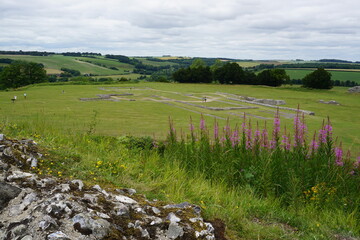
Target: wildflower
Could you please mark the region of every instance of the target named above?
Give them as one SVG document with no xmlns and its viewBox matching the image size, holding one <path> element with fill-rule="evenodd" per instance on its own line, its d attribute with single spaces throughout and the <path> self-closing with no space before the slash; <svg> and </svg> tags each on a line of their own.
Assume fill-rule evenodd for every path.
<svg viewBox="0 0 360 240">
<path fill-rule="evenodd" d="M 238 132 L 239 131 L 235 130 L 232 135 L 230 139 L 232 144 L 232 147 L 236 146 L 238 144 L 239 140 Z"/>
<path fill-rule="evenodd" d="M 190 117 L 189 129 L 192 134 L 194 132 L 195 128 L 192 122 L 192 118 Z"/>
<path fill-rule="evenodd" d="M 278 135 L 280 131 L 280 120 L 279 115 L 279 111 L 278 109 L 274 119 L 274 125 L 273 134 L 274 138 L 278 137 Z"/>
<path fill-rule="evenodd" d="M 336 165 L 341 166 L 345 165 L 344 164 L 342 160 L 343 152 L 341 148 L 341 145 L 340 147 L 336 147 L 335 150 L 335 161 Z"/>
<path fill-rule="evenodd" d="M 223 129 L 225 137 L 228 139 L 230 138 L 231 130 L 229 122 L 229 119 L 227 119 L 227 122 Z"/>
<path fill-rule="evenodd" d="M 205 121 L 202 115 L 201 114 L 200 126 L 200 130 L 202 130 L 202 131 L 206 129 L 205 122 Z"/>
<path fill-rule="evenodd" d="M 286 151 L 290 150 L 291 146 L 290 143 L 289 138 L 286 134 L 286 131 L 285 133 L 282 137 L 282 142 L 284 150 L 288 150 Z"/>
<path fill-rule="evenodd" d="M 262 137 L 261 141 L 262 139 L 261 143 L 262 141 L 262 147 L 267 148 L 269 147 L 268 138 L 268 134 L 266 126 L 266 122 L 265 121 L 265 126 L 263 130 L 262 129 L 261 139 Z"/>
<path fill-rule="evenodd" d="M 360 166 L 360 156 L 358 157 L 356 162 L 354 162 L 354 166 L 355 168 L 359 168 Z"/>
<path fill-rule="evenodd" d="M 316 138 L 316 132 L 315 132 L 312 140 L 310 144 L 310 149 L 312 154 L 313 153 L 318 149 L 319 145 L 316 141 L 315 136 Z"/>
<path fill-rule="evenodd" d="M 246 149 L 251 149 L 252 147 L 252 135 L 251 122 L 249 122 L 248 127 L 248 129 L 245 129 L 246 141 Z"/>
<path fill-rule="evenodd" d="M 219 129 L 218 124 L 215 120 L 214 129 L 214 137 L 217 141 L 218 137 Z"/>
<path fill-rule="evenodd" d="M 256 146 L 258 146 L 260 141 L 261 133 L 259 129 L 258 123 L 257 122 L 257 127 L 254 133 L 254 138 L 253 140 L 254 146 L 258 147 Z"/>
</svg>

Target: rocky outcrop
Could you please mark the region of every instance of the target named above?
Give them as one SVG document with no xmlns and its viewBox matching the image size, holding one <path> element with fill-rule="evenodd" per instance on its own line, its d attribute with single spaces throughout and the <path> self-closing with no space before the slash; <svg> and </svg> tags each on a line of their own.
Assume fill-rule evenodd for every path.
<svg viewBox="0 0 360 240">
<path fill-rule="evenodd" d="M 217 234 L 212 224 L 203 220 L 200 214 L 201 210 L 198 206 L 186 202 L 179 204 L 168 204 L 155 200 L 147 200 L 144 196 L 137 194 L 134 189 L 104 189 L 99 185 L 87 186 L 80 180 L 67 180 L 50 177 L 41 177 L 28 170 L 38 167 L 38 160 L 43 156 L 38 151 L 36 143 L 31 140 L 22 140 L 18 141 L 6 139 L 4 135 L 0 134 L 0 240 L 38 240 L 45 239 L 49 240 L 122 239 L 215 239 L 215 233 L 218 239 L 223 239 L 224 226 L 220 224 L 222 235 Z"/>
<path fill-rule="evenodd" d="M 350 89 L 349 87 L 348 92 L 353 93 L 360 93 L 360 86 L 356 86 L 351 88 Z"/>
</svg>

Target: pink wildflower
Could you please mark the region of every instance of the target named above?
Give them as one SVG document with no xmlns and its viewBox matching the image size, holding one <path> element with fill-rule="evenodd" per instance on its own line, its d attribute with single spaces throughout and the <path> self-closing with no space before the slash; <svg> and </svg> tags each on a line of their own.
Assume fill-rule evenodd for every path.
<svg viewBox="0 0 360 240">
<path fill-rule="evenodd" d="M 200 124 L 200 130 L 205 130 L 206 126 L 205 128 L 205 121 L 203 117 L 201 117 Z"/>
<path fill-rule="evenodd" d="M 215 122 L 214 127 L 214 135 L 215 139 L 218 139 L 219 133 L 219 127 L 217 122 Z"/>
<path fill-rule="evenodd" d="M 289 151 L 291 147 L 290 143 L 289 138 L 286 134 L 286 132 L 282 137 L 282 145 L 284 149 L 288 151 L 288 149 Z"/>
<path fill-rule="evenodd" d="M 246 141 L 246 149 L 251 149 L 252 147 L 252 133 L 251 124 L 249 121 L 249 124 L 248 129 L 245 129 Z"/>
<path fill-rule="evenodd" d="M 232 147 L 236 146 L 238 144 L 239 140 L 238 132 L 239 131 L 235 130 L 232 135 L 230 139 L 231 139 L 232 145 Z"/>
<path fill-rule="evenodd" d="M 344 164 L 342 160 L 343 152 L 341 148 L 342 147 L 336 147 L 335 150 L 335 161 L 336 165 L 341 166 L 345 165 Z"/>
<path fill-rule="evenodd" d="M 354 162 L 354 166 L 355 168 L 359 168 L 360 166 L 360 156 L 358 157 L 356 162 Z"/>
</svg>

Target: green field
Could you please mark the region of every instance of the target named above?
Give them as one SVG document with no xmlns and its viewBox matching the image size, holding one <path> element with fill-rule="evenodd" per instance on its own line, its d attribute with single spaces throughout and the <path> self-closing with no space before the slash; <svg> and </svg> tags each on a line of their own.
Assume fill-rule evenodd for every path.
<svg viewBox="0 0 360 240">
<path fill-rule="evenodd" d="M 142 63 L 146 65 L 157 66 L 157 67 L 162 66 L 171 65 L 169 66 L 178 65 L 178 64 L 173 62 L 163 61 L 160 62 L 148 60 L 145 58 L 136 58 L 136 59 L 141 61 Z"/>
<path fill-rule="evenodd" d="M 0 98 L 1 103 L 0 115 L 11 121 L 16 121 L 42 119 L 56 124 L 63 129 L 72 129 L 72 131 L 83 131 L 88 128 L 95 113 L 97 122 L 96 133 L 115 136 L 126 134 L 155 136 L 162 139 L 167 134 L 168 122 L 168 117 L 172 117 L 177 126 L 187 132 L 190 115 L 197 123 L 203 113 L 209 124 L 213 123 L 215 116 L 222 125 L 228 117 L 233 124 L 238 124 L 245 111 L 254 122 L 258 121 L 262 126 L 266 118 L 270 126 L 276 109 L 230 100 L 223 93 L 267 99 L 279 99 L 287 101 L 286 107 L 296 108 L 299 104 L 301 109 L 315 112 L 315 116 L 306 115 L 306 119 L 309 126 L 309 133 L 320 128 L 323 120 L 329 116 L 334 127 L 335 135 L 339 136 L 338 141 L 342 141 L 345 146 L 352 149 L 356 154 L 360 152 L 360 129 L 355 119 L 360 119 L 360 106 L 359 95 L 347 93 L 347 88 L 336 87 L 331 90 L 310 90 L 297 87 L 287 87 L 275 88 L 259 86 L 242 86 L 179 84 L 141 83 L 135 84 L 106 85 L 102 87 L 98 85 L 75 86 L 71 85 L 49 86 L 37 86 L 1 93 Z M 133 96 L 114 98 L 115 101 L 94 101 L 82 102 L 78 98 L 95 98 L 97 94 L 110 94 L 133 93 Z M 198 106 L 225 108 L 230 107 L 241 107 L 239 105 L 259 107 L 255 109 L 241 109 L 217 111 L 200 107 Z M 288 128 L 292 127 L 291 111 L 282 111 L 284 117 L 282 121 Z M 334 100 L 342 105 L 331 105 L 319 103 L 320 98 L 325 101 Z M 15 95 L 20 96 L 18 101 L 14 104 L 9 100 Z M 26 100 L 21 98 L 24 92 L 29 96 Z M 209 99 L 205 104 L 201 99 L 205 96 Z"/>
<path fill-rule="evenodd" d="M 350 81 L 354 81 L 358 83 L 360 83 L 360 72 L 358 71 L 336 71 L 326 70 L 329 71 L 332 75 L 332 80 L 336 80 L 345 81 L 349 80 Z M 310 70 L 292 69 L 285 69 L 287 73 L 290 77 L 292 79 L 301 79 L 307 75 L 315 70 Z"/>
<path fill-rule="evenodd" d="M 67 68 L 79 70 L 83 74 L 106 75 L 110 75 L 123 74 L 126 70 L 130 71 L 134 68 L 132 65 L 116 62 L 110 59 L 98 58 L 75 57 L 59 55 L 41 56 L 17 55 L 0 55 L 0 58 L 8 58 L 16 60 L 23 60 L 35 62 L 44 64 L 46 70 L 50 70 L 51 73 L 58 73 L 62 67 Z M 109 67 L 113 66 L 119 68 L 119 70 L 114 70 L 86 62 L 80 61 L 76 59 L 82 59 L 104 64 Z"/>
</svg>

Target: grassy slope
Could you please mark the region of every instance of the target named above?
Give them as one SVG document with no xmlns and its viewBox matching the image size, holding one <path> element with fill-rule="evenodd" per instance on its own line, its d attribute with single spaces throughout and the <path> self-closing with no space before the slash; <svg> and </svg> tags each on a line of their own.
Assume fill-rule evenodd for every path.
<svg viewBox="0 0 360 240">
<path fill-rule="evenodd" d="M 106 65 L 118 67 L 121 70 L 113 70 L 99 66 L 89 63 L 83 62 L 76 60 L 81 58 L 75 57 L 58 55 L 44 56 L 38 56 L 16 55 L 0 55 L 0 58 L 8 58 L 16 60 L 23 60 L 36 62 L 44 64 L 45 68 L 50 70 L 50 72 L 55 73 L 57 72 L 53 70 L 57 70 L 59 71 L 62 67 L 67 68 L 79 70 L 82 74 L 89 73 L 87 74 L 104 75 L 108 75 L 123 74 L 125 70 L 131 70 L 134 68 L 130 65 L 112 61 L 110 60 L 102 59 L 84 58 L 84 59 L 92 61 L 101 63 Z"/>
<path fill-rule="evenodd" d="M 179 65 L 176 63 L 171 62 L 163 61 L 165 62 L 160 62 L 148 60 L 144 58 L 135 58 L 139 60 L 144 64 L 146 65 L 159 66 L 164 66 L 169 65 L 173 66 L 174 65 Z"/>
</svg>

